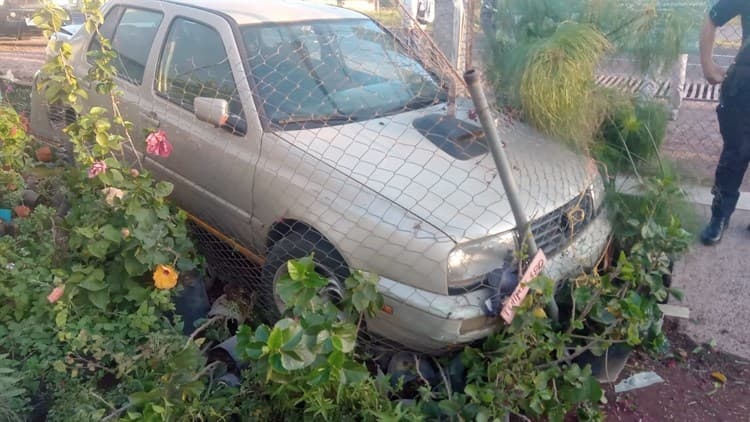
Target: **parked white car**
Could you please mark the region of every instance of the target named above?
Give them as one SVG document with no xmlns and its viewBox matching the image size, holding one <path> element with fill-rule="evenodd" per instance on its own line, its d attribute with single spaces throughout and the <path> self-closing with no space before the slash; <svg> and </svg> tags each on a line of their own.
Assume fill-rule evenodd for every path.
<svg viewBox="0 0 750 422">
<path fill-rule="evenodd" d="M 262 266 L 262 275 L 251 280 L 268 315 L 278 314 L 278 298 L 274 293 L 275 281 L 286 272 L 285 261 L 314 253 L 317 269 L 332 281 L 325 293 L 335 299 L 350 268 L 378 274 L 386 308 L 366 323 L 369 332 L 419 351 L 438 352 L 485 337 L 502 326 L 484 303 L 499 290 L 491 281 L 506 266 L 506 257 L 516 249 L 516 231 L 507 199 L 468 98 L 457 99 L 455 117 L 446 112 L 447 91 L 441 76 L 382 27 L 361 13 L 309 2 L 244 0 L 110 0 L 105 6 L 106 18 L 101 30 L 116 49 L 121 112 L 133 125 L 136 139 L 157 127 L 165 132 L 175 147 L 168 159 L 144 155 L 145 142 L 136 143 L 148 169 L 176 186 L 172 199 L 205 228 L 233 241 L 236 248 Z M 595 265 L 611 230 L 603 208 L 603 184 L 594 164 L 588 159 L 510 119 L 499 127 L 538 244 L 550 258 L 544 273 L 560 282 Z M 62 104 L 46 105 L 42 94 L 33 94 L 31 126 L 38 136 L 63 139 L 60 129 L 77 117 Z M 71 62 L 78 76 L 86 75 L 91 65 L 86 52 L 99 44 L 83 29 L 69 39 L 75 49 Z M 88 105 L 111 106 L 110 99 L 91 91 Z"/>
</svg>

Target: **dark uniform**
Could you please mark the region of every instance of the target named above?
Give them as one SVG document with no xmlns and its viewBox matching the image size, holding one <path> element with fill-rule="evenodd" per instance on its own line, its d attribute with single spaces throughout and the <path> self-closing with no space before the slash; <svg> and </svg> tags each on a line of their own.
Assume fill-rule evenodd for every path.
<svg viewBox="0 0 750 422">
<path fill-rule="evenodd" d="M 721 237 L 721 233 L 726 227 L 739 199 L 739 189 L 750 161 L 750 48 L 747 41 L 750 36 L 750 0 L 719 0 L 709 13 L 710 19 L 717 27 L 721 27 L 737 16 L 741 16 L 743 32 L 743 46 L 735 59 L 735 63 L 729 68 L 721 87 L 721 97 L 717 112 L 720 129 L 723 140 L 723 148 L 716 171 L 713 191 L 714 199 L 712 206 L 712 221 L 702 235 L 705 244 L 716 243 Z"/>
</svg>

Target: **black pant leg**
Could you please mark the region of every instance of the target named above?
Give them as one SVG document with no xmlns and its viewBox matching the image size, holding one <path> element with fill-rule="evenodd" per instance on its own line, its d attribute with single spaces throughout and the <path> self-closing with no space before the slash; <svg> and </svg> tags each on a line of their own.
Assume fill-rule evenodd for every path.
<svg viewBox="0 0 750 422">
<path fill-rule="evenodd" d="M 739 196 L 739 190 L 750 161 L 750 107 L 740 107 L 734 104 L 723 104 L 718 107 L 717 111 L 720 129 L 723 141 L 723 148 L 716 171 L 714 192 L 714 201 L 712 210 L 715 215 L 725 218 L 729 218 L 735 209 Z"/>
</svg>

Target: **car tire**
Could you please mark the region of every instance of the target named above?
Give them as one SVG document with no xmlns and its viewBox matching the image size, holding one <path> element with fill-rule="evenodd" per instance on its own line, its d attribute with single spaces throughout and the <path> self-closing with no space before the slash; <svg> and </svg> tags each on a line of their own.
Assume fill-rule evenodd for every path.
<svg viewBox="0 0 750 422">
<path fill-rule="evenodd" d="M 319 273 L 341 286 L 350 273 L 348 266 L 340 253 L 324 238 L 313 230 L 309 230 L 304 233 L 293 232 L 286 235 L 271 246 L 262 267 L 261 276 L 261 285 L 258 291 L 259 296 L 257 304 L 265 318 L 271 323 L 280 319 L 282 312 L 278 304 L 279 299 L 275 293 L 275 284 L 277 280 L 283 273 L 289 260 L 303 258 L 312 254 L 317 269 Z"/>
</svg>

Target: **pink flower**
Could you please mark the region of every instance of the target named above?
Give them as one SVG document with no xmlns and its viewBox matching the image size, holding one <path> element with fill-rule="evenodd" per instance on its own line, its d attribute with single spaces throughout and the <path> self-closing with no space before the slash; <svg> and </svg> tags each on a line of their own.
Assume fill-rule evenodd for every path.
<svg viewBox="0 0 750 422">
<path fill-rule="evenodd" d="M 171 155 L 173 148 L 169 141 L 168 141 L 166 133 L 162 130 L 150 133 L 146 139 L 147 144 L 147 148 L 146 150 L 148 154 L 155 155 L 160 157 L 167 158 Z"/>
<path fill-rule="evenodd" d="M 97 161 L 92 164 L 92 165 L 88 171 L 88 178 L 91 179 L 96 177 L 100 174 L 105 172 L 107 170 L 107 166 L 105 162 L 103 161 Z"/>
<path fill-rule="evenodd" d="M 51 293 L 47 296 L 47 300 L 51 303 L 56 303 L 62 296 L 64 292 L 64 286 L 58 286 L 53 289 Z"/>
</svg>

